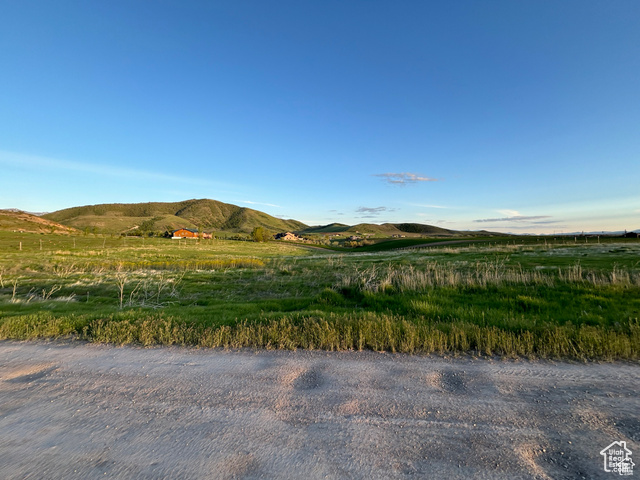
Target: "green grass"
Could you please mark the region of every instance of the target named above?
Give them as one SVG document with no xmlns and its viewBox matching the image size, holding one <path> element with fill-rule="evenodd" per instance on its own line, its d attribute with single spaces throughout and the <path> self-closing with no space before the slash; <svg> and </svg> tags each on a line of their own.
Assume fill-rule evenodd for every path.
<svg viewBox="0 0 640 480">
<path fill-rule="evenodd" d="M 448 245 L 452 242 L 459 242 L 464 245 L 478 241 L 488 242 L 488 239 L 466 239 L 453 238 L 449 239 L 419 238 L 405 238 L 403 239 L 387 239 L 377 242 L 372 245 L 365 245 L 357 248 L 357 252 L 367 252 L 371 253 L 376 252 L 382 252 L 399 249 L 404 249 L 413 247 L 429 245 L 438 246 L 438 244 L 443 244 Z"/>
<path fill-rule="evenodd" d="M 16 234 L 0 232 L 0 338 L 20 339 L 67 336 L 99 342 L 269 348 L 366 349 L 413 353 L 449 353 L 583 359 L 638 359 L 640 350 L 640 242 L 614 240 L 580 244 L 562 239 L 554 243 L 530 237 L 488 240 L 483 242 L 406 250 L 362 252 L 359 248 L 339 253 L 279 242 L 259 243 L 226 240 L 198 241 L 110 237 Z"/>
</svg>

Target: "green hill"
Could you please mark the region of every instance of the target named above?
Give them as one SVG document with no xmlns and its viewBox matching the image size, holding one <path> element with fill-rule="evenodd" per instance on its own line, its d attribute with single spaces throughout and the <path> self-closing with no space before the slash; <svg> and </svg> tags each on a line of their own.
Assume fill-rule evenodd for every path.
<svg viewBox="0 0 640 480">
<path fill-rule="evenodd" d="M 119 233 L 144 228 L 155 231 L 163 231 L 167 229 L 187 228 L 209 230 L 219 230 L 248 233 L 255 227 L 260 226 L 273 231 L 301 230 L 308 226 L 295 220 L 282 220 L 259 211 L 208 199 L 194 199 L 180 202 L 167 203 L 157 202 L 130 204 L 102 204 L 69 208 L 44 215 L 46 219 L 79 229 L 88 228 L 107 233 Z"/>
<path fill-rule="evenodd" d="M 380 224 L 376 224 L 364 223 L 351 226 L 338 223 L 333 223 L 325 226 L 315 226 L 307 228 L 297 233 L 320 234 L 333 233 L 349 235 L 368 234 L 374 235 L 378 237 L 405 237 L 409 238 L 416 237 L 444 237 L 493 236 L 497 234 L 485 231 L 457 231 L 429 225 L 416 223 L 400 223 L 394 224 L 390 223 Z"/>
<path fill-rule="evenodd" d="M 394 224 L 394 227 L 398 229 L 399 231 L 407 233 L 411 233 L 425 235 L 461 235 L 462 232 L 450 230 L 442 228 L 429 225 L 414 223 L 403 223 L 399 224 Z"/>
<path fill-rule="evenodd" d="M 0 230 L 39 233 L 59 233 L 68 234 L 77 231 L 69 227 L 41 217 L 18 210 L 0 210 Z"/>
<path fill-rule="evenodd" d="M 440 236 L 460 236 L 461 232 L 441 228 L 433 226 L 414 223 L 407 223 L 395 224 L 387 223 L 379 225 L 366 223 L 352 226 L 346 231 L 352 232 L 378 234 L 391 236 L 395 235 L 400 236 L 400 235 L 415 236 L 419 235 Z"/>
<path fill-rule="evenodd" d="M 351 226 L 338 223 L 334 223 L 324 226 L 319 226 L 309 227 L 300 233 L 333 233 L 356 234 L 371 234 L 391 237 L 394 236 L 422 236 L 426 235 L 433 236 L 463 236 L 471 233 L 466 232 L 461 232 L 423 224 L 413 223 L 401 223 L 397 224 L 387 223 L 378 225 L 378 224 L 363 223 Z"/>
<path fill-rule="evenodd" d="M 347 231 L 350 227 L 349 225 L 338 223 L 334 223 L 323 226 L 314 226 L 306 228 L 299 233 L 339 233 Z"/>
</svg>

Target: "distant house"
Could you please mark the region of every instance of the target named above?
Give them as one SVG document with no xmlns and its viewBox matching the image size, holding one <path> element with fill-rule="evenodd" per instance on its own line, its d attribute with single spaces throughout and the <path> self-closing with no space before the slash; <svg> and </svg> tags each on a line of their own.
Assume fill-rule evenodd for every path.
<svg viewBox="0 0 640 480">
<path fill-rule="evenodd" d="M 291 232 L 284 232 L 274 235 L 274 237 L 277 240 L 296 241 L 300 241 L 304 239 L 298 236 Z"/>
<path fill-rule="evenodd" d="M 189 229 L 182 228 L 180 229 L 174 230 L 172 233 L 172 239 L 191 238 L 198 238 L 198 231 L 193 230 Z"/>
</svg>

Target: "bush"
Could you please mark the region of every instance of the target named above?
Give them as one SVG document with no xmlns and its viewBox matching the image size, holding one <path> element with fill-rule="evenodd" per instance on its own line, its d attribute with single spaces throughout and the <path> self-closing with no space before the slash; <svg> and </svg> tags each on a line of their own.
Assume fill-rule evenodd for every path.
<svg viewBox="0 0 640 480">
<path fill-rule="evenodd" d="M 255 227 L 252 232 L 251 235 L 252 240 L 256 242 L 265 242 L 269 240 L 271 235 L 264 227 Z"/>
<path fill-rule="evenodd" d="M 345 305 L 345 298 L 341 294 L 334 290 L 329 288 L 325 288 L 317 297 L 317 303 L 335 306 Z"/>
</svg>

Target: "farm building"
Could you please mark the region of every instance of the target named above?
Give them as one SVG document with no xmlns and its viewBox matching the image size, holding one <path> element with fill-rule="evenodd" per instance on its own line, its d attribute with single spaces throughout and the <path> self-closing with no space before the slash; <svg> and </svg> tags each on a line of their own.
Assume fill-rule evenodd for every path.
<svg viewBox="0 0 640 480">
<path fill-rule="evenodd" d="M 298 241 L 304 240 L 295 234 L 291 232 L 282 232 L 284 233 L 279 233 L 273 236 L 277 240 Z"/>
<path fill-rule="evenodd" d="M 198 238 L 198 232 L 190 229 L 180 228 L 181 229 L 174 230 L 172 233 L 172 239 L 191 238 Z"/>
</svg>

